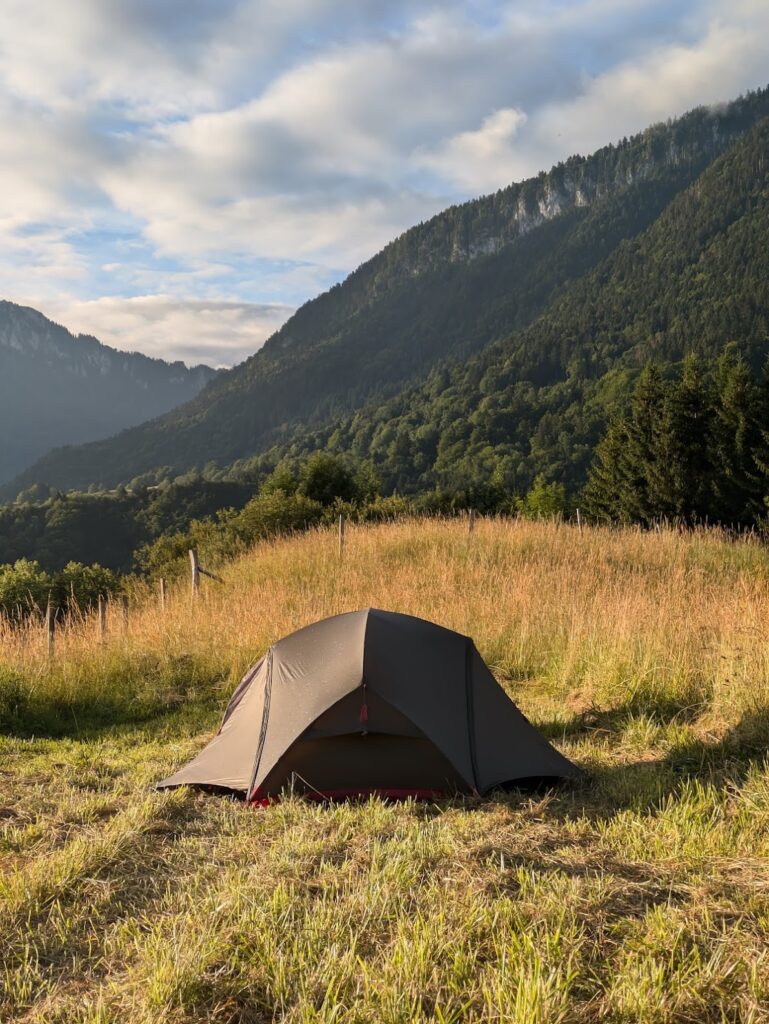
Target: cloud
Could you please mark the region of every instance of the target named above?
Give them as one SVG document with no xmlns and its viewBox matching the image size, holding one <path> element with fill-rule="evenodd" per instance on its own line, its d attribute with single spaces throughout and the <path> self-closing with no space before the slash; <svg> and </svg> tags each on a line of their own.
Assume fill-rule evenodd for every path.
<svg viewBox="0 0 769 1024">
<path fill-rule="evenodd" d="M 203 362 L 213 366 L 230 365 L 241 361 L 258 349 L 270 335 L 282 325 L 294 311 L 293 307 L 281 304 L 265 304 L 230 301 L 182 300 L 168 295 L 157 294 L 136 296 L 129 298 L 103 297 L 96 300 L 45 303 L 42 312 L 75 333 L 91 334 L 103 342 L 121 350 L 140 351 L 154 357 L 180 359 L 191 365 Z"/>
<path fill-rule="evenodd" d="M 65 314 L 68 327 L 153 353 L 231 363 L 255 347 L 289 309 L 345 274 L 406 228 L 448 205 L 532 175 L 575 152 L 584 153 L 700 103 L 717 102 L 764 83 L 769 62 L 769 7 L 761 0 L 567 0 L 208 0 L 71 0 L 59 5 L 42 0 L 7 0 L 0 8 L 0 294 Z"/>
<path fill-rule="evenodd" d="M 680 114 L 696 106 L 713 104 L 734 97 L 747 88 L 766 85 L 769 62 L 769 7 L 757 4 L 736 3 L 729 21 L 707 4 L 702 14 L 713 12 L 702 26 L 696 40 L 687 44 L 672 42 L 658 47 L 636 60 L 622 63 L 588 80 L 579 94 L 563 102 L 545 104 L 530 125 L 530 134 L 523 140 L 528 150 L 527 159 L 517 159 L 512 166 L 517 175 L 532 174 L 535 166 L 545 166 L 573 152 L 587 153 L 606 143 L 641 130 L 649 124 Z"/>
<path fill-rule="evenodd" d="M 515 108 L 504 108 L 485 117 L 477 130 L 463 132 L 444 141 L 431 152 L 426 152 L 420 159 L 424 165 L 437 171 L 458 186 L 469 190 L 490 191 L 509 181 L 510 169 L 516 158 L 516 144 L 518 133 L 527 120 L 525 112 Z"/>
</svg>

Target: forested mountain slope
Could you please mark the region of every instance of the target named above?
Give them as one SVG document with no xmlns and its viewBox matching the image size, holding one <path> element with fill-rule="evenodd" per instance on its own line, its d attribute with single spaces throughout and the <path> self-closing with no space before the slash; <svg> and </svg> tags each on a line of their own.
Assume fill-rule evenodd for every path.
<svg viewBox="0 0 769 1024">
<path fill-rule="evenodd" d="M 4 489 L 6 498 L 40 480 L 59 487 L 111 486 L 162 465 L 181 470 L 213 460 L 223 465 L 270 449 L 325 438 L 343 421 L 331 443 L 362 450 L 368 437 L 391 480 L 415 485 L 428 477 L 438 479 L 483 437 L 485 446 L 510 445 L 502 471 L 528 473 L 526 447 L 533 432 L 541 432 L 545 451 L 552 453 L 550 430 L 538 388 L 556 385 L 567 368 L 571 388 L 594 382 L 625 349 L 655 351 L 656 326 L 638 321 L 629 334 L 615 331 L 616 295 L 603 309 L 602 275 L 613 274 L 616 282 L 649 228 L 705 170 L 769 112 L 769 89 L 714 110 L 703 108 L 587 157 L 575 157 L 534 179 L 449 210 L 405 233 L 341 284 L 301 308 L 251 359 L 217 378 L 192 401 L 162 417 L 103 442 L 53 452 Z M 492 426 L 459 422 L 447 432 L 431 418 L 445 401 L 452 417 L 465 418 L 472 410 L 472 393 L 483 377 L 485 402 L 473 415 L 492 416 Z M 546 310 L 568 310 L 579 298 L 583 278 L 593 297 L 576 321 L 565 312 L 537 321 Z M 682 221 L 676 228 L 698 252 L 695 226 Z M 416 415 L 427 432 L 414 443 L 407 419 Z M 470 357 L 499 339 L 506 339 L 479 362 Z M 592 422 L 577 432 L 589 447 L 595 430 Z M 433 412 L 414 412 L 410 404 L 428 401 Z M 387 421 L 384 449 L 373 434 Z M 575 460 L 565 439 L 561 463 Z M 633 299 L 635 283 L 624 282 L 628 298 Z M 665 286 L 668 271 L 661 268 L 659 285 Z M 695 325 L 681 320 L 679 334 Z M 389 449 L 400 429 L 395 454 Z M 601 335 L 604 317 L 610 336 Z M 366 408 L 350 422 L 350 413 Z"/>
<path fill-rule="evenodd" d="M 765 119 L 678 195 L 647 230 L 618 246 L 613 254 L 569 289 L 536 321 L 456 368 L 436 368 L 424 384 L 407 389 L 386 404 L 370 405 L 332 429 L 295 440 L 292 453 L 324 446 L 373 458 L 388 489 L 417 490 L 434 487 L 470 487 L 493 479 L 514 492 L 526 489 L 539 471 L 577 488 L 582 484 L 599 435 L 629 382 L 646 362 L 676 363 L 691 351 L 707 366 L 731 343 L 758 372 L 769 355 L 769 119 Z"/>
<path fill-rule="evenodd" d="M 170 363 L 139 354 L 117 351 L 86 335 L 75 336 L 34 309 L 0 301 L 0 482 L 6 480 L 56 445 L 93 441 L 158 415 L 192 398 L 216 373 L 207 366 L 189 369 L 181 362 Z"/>
</svg>

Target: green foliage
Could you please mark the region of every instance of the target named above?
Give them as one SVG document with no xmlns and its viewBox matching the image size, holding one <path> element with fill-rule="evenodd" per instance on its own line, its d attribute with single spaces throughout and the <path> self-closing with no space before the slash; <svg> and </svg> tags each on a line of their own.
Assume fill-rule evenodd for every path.
<svg viewBox="0 0 769 1024">
<path fill-rule="evenodd" d="M 71 561 L 59 572 L 54 575 L 54 596 L 62 606 L 74 604 L 81 609 L 90 608 L 96 604 L 100 595 L 106 597 L 118 593 L 121 587 L 120 581 L 114 572 L 98 564 L 86 565 Z"/>
<path fill-rule="evenodd" d="M 119 592 L 120 582 L 114 573 L 96 564 L 89 566 L 74 562 L 68 563 L 61 571 L 51 574 L 44 571 L 36 560 L 20 559 L 12 564 L 0 565 L 0 611 L 12 617 L 23 617 L 36 610 L 42 611 L 50 599 L 57 608 L 77 608 L 84 610 L 95 604 L 99 595 L 106 596 Z"/>
<path fill-rule="evenodd" d="M 73 560 L 88 564 L 97 562 L 115 571 L 128 572 L 134 567 L 133 551 L 160 536 L 185 531 L 192 520 L 210 517 L 226 506 L 242 507 L 257 489 L 253 483 L 215 482 L 199 479 L 185 484 L 175 483 L 106 493 L 84 494 L 80 493 L 58 494 L 38 504 L 28 502 L 0 507 L 0 564 L 14 562 L 21 558 L 35 558 L 48 572 L 56 572 Z"/>
<path fill-rule="evenodd" d="M 241 546 L 238 535 L 228 527 L 234 517 L 232 510 L 223 510 L 213 519 L 193 519 L 185 529 L 162 535 L 138 548 L 135 554 L 135 561 L 142 571 L 154 579 L 162 577 L 169 579 L 177 578 L 188 570 L 189 550 L 193 548 L 197 550 L 203 564 L 210 568 L 235 555 Z"/>
<path fill-rule="evenodd" d="M 271 494 L 278 491 L 288 494 L 295 493 L 299 485 L 296 469 L 287 461 L 283 459 L 265 479 L 260 489 L 262 495 Z"/>
<path fill-rule="evenodd" d="M 13 564 L 0 565 L 0 608 L 5 614 L 16 615 L 25 614 L 35 609 L 40 609 L 46 606 L 53 584 L 52 578 L 42 570 L 37 562 L 26 559 L 19 559 Z"/>
<path fill-rule="evenodd" d="M 319 451 L 309 457 L 302 467 L 298 492 L 307 498 L 322 505 L 329 505 L 336 499 L 348 502 L 357 499 L 358 491 L 354 475 L 339 458 L 327 452 Z"/>
<path fill-rule="evenodd" d="M 764 428 L 769 412 L 769 389 L 765 381 L 755 381 L 745 360 L 732 349 L 726 351 L 710 373 L 703 374 L 695 357 L 685 359 L 679 375 L 667 380 L 653 364 L 644 369 L 635 387 L 629 409 L 614 419 L 598 447 L 585 492 L 587 510 L 598 518 L 645 523 L 663 517 L 689 523 L 706 520 L 745 525 L 754 524 L 762 513 L 763 497 L 769 490 L 768 439 Z"/>
<path fill-rule="evenodd" d="M 437 365 L 423 382 L 406 387 L 386 401 L 373 401 L 327 430 L 295 432 L 289 445 L 292 456 L 322 448 L 372 460 L 386 493 L 429 494 L 443 505 L 467 501 L 450 497 L 496 485 L 508 494 L 526 492 L 540 472 L 576 493 L 584 485 L 595 449 L 614 413 L 623 408 L 644 365 L 652 359 L 667 367 L 680 364 L 689 353 L 698 356 L 699 373 L 710 374 L 726 350 L 743 359 L 745 367 L 724 368 L 736 393 L 744 386 L 744 373 L 761 367 L 769 350 L 769 170 L 764 155 L 769 144 L 768 119 L 707 167 L 690 187 L 677 190 L 660 179 L 638 182 L 633 190 L 610 198 L 581 225 L 580 232 L 608 231 L 610 222 L 636 223 L 636 231 L 591 270 L 575 277 L 538 319 L 464 361 Z M 701 459 L 704 440 L 693 409 L 668 410 L 670 417 L 690 419 L 690 440 L 701 449 L 687 471 L 687 454 L 671 451 L 670 474 L 688 473 L 690 489 L 697 478 L 693 463 Z M 280 459 L 289 446 L 279 446 L 235 467 L 234 472 L 254 473 Z M 742 462 L 733 451 L 733 473 L 753 495 L 752 455 Z M 729 444 L 748 445 L 743 426 L 733 422 Z M 682 504 L 702 505 L 705 496 L 690 495 Z"/>
<path fill-rule="evenodd" d="M 191 538 L 216 561 L 252 539 L 329 520 L 341 507 L 353 518 L 383 495 L 404 495 L 413 510 L 452 514 L 464 509 L 549 516 L 585 487 L 595 515 L 645 523 L 659 516 L 751 524 L 764 515 L 767 478 L 765 385 L 756 377 L 769 349 L 769 125 L 769 90 L 751 95 L 717 113 L 703 109 L 491 197 L 458 207 L 407 233 L 336 288 L 303 307 L 257 356 L 220 378 L 184 410 L 99 445 L 58 453 L 50 464 L 68 480 L 117 479 L 137 474 L 132 490 L 61 495 L 0 509 L 0 563 L 34 557 L 50 572 L 73 560 L 129 571 L 137 547 L 143 568 L 163 572 L 184 557 Z M 520 216 L 536 217 L 540 202 L 556 193 L 565 199 L 564 213 L 521 233 Z M 591 202 L 573 207 L 566 200 L 578 186 Z M 224 507 L 234 509 L 232 521 L 216 515 Z"/>
<path fill-rule="evenodd" d="M 390 521 L 408 516 L 413 513 L 414 509 L 412 502 L 400 495 L 381 496 L 377 495 L 361 505 L 355 507 L 351 517 L 360 522 L 379 522 Z"/>
<path fill-rule="evenodd" d="M 320 522 L 324 508 L 321 502 L 300 492 L 289 494 L 282 491 L 274 491 L 266 494 L 261 494 L 250 501 L 237 516 L 232 519 L 231 528 L 244 542 L 249 543 L 274 535 L 289 533 L 308 528 Z"/>
<path fill-rule="evenodd" d="M 151 576 L 172 578 L 186 571 L 188 549 L 195 547 L 206 566 L 217 566 L 238 552 L 262 539 L 302 531 L 322 523 L 331 524 L 343 513 L 349 521 L 366 522 L 394 520 L 414 510 L 409 499 L 397 496 L 371 496 L 375 481 L 365 466 L 359 473 L 346 468 L 339 459 L 319 453 L 294 469 L 283 465 L 267 479 L 261 491 L 239 511 L 231 509 L 221 511 L 213 518 L 192 521 L 186 530 L 162 536 L 138 550 L 137 561 L 143 571 Z M 309 497 L 305 489 L 324 496 L 325 502 Z M 276 487 L 279 480 L 288 488 L 293 484 L 295 489 L 292 493 Z"/>
<path fill-rule="evenodd" d="M 551 519 L 565 516 L 569 509 L 569 503 L 565 487 L 561 484 L 554 482 L 547 483 L 544 474 L 539 474 L 535 480 L 532 487 L 523 498 L 518 500 L 516 504 L 516 511 L 526 519 Z"/>
</svg>

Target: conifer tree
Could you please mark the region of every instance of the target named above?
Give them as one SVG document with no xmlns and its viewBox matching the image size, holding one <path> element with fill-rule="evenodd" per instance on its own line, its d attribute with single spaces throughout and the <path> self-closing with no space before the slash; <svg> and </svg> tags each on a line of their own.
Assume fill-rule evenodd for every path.
<svg viewBox="0 0 769 1024">
<path fill-rule="evenodd" d="M 658 366 L 649 363 L 640 375 L 634 391 L 628 424 L 626 449 L 622 458 L 623 466 L 620 479 L 624 486 L 620 496 L 622 518 L 638 522 L 648 522 L 666 511 L 660 507 L 659 497 L 660 489 L 660 445 L 659 440 L 665 396 L 665 388 Z"/>
<path fill-rule="evenodd" d="M 729 346 L 719 359 L 714 374 L 717 399 L 713 441 L 715 469 L 713 513 L 720 521 L 746 524 L 754 522 L 764 509 L 763 500 L 768 488 L 769 460 L 769 441 L 765 429 L 769 416 L 769 386 L 766 380 L 761 384 L 756 383 L 745 359 L 733 346 Z"/>
<path fill-rule="evenodd" d="M 653 457 L 649 465 L 649 501 L 658 514 L 689 522 L 705 519 L 712 505 L 713 481 L 713 423 L 714 415 L 709 386 L 703 378 L 696 357 L 690 354 L 684 361 L 680 380 L 667 383 L 654 441 Z"/>
<path fill-rule="evenodd" d="M 629 476 L 629 469 L 626 458 L 628 445 L 627 424 L 625 418 L 617 417 L 610 423 L 606 433 L 597 446 L 584 494 L 584 503 L 588 514 L 600 520 L 616 520 L 628 522 L 632 521 L 632 516 L 628 514 L 625 497 L 632 489 L 633 484 Z"/>
</svg>

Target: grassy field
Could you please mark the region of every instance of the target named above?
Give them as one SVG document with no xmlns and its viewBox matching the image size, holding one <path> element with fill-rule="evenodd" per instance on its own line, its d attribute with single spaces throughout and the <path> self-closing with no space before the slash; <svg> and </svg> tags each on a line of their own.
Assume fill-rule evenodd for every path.
<svg viewBox="0 0 769 1024">
<path fill-rule="evenodd" d="M 516 522 L 480 522 L 471 538 L 464 523 L 422 522 L 348 530 L 346 558 L 340 566 L 332 533 L 314 533 L 261 546 L 224 570 L 225 586 L 206 581 L 195 607 L 181 588 L 162 614 L 152 594 L 134 603 L 127 626 L 115 615 L 101 644 L 92 618 L 71 623 L 48 661 L 41 625 L 0 635 L 0 1020 L 36 1022 L 332 1022 L 491 1021 L 756 1022 L 769 1020 L 769 631 L 769 553 L 756 543 L 732 543 L 715 533 L 657 535 Z M 370 605 L 422 615 L 471 635 L 504 686 L 549 739 L 586 770 L 584 781 L 538 796 L 515 794 L 446 802 L 320 806 L 291 799 L 262 810 L 191 792 L 154 793 L 152 785 L 204 744 L 241 672 L 273 641 L 318 617 Z"/>
</svg>

